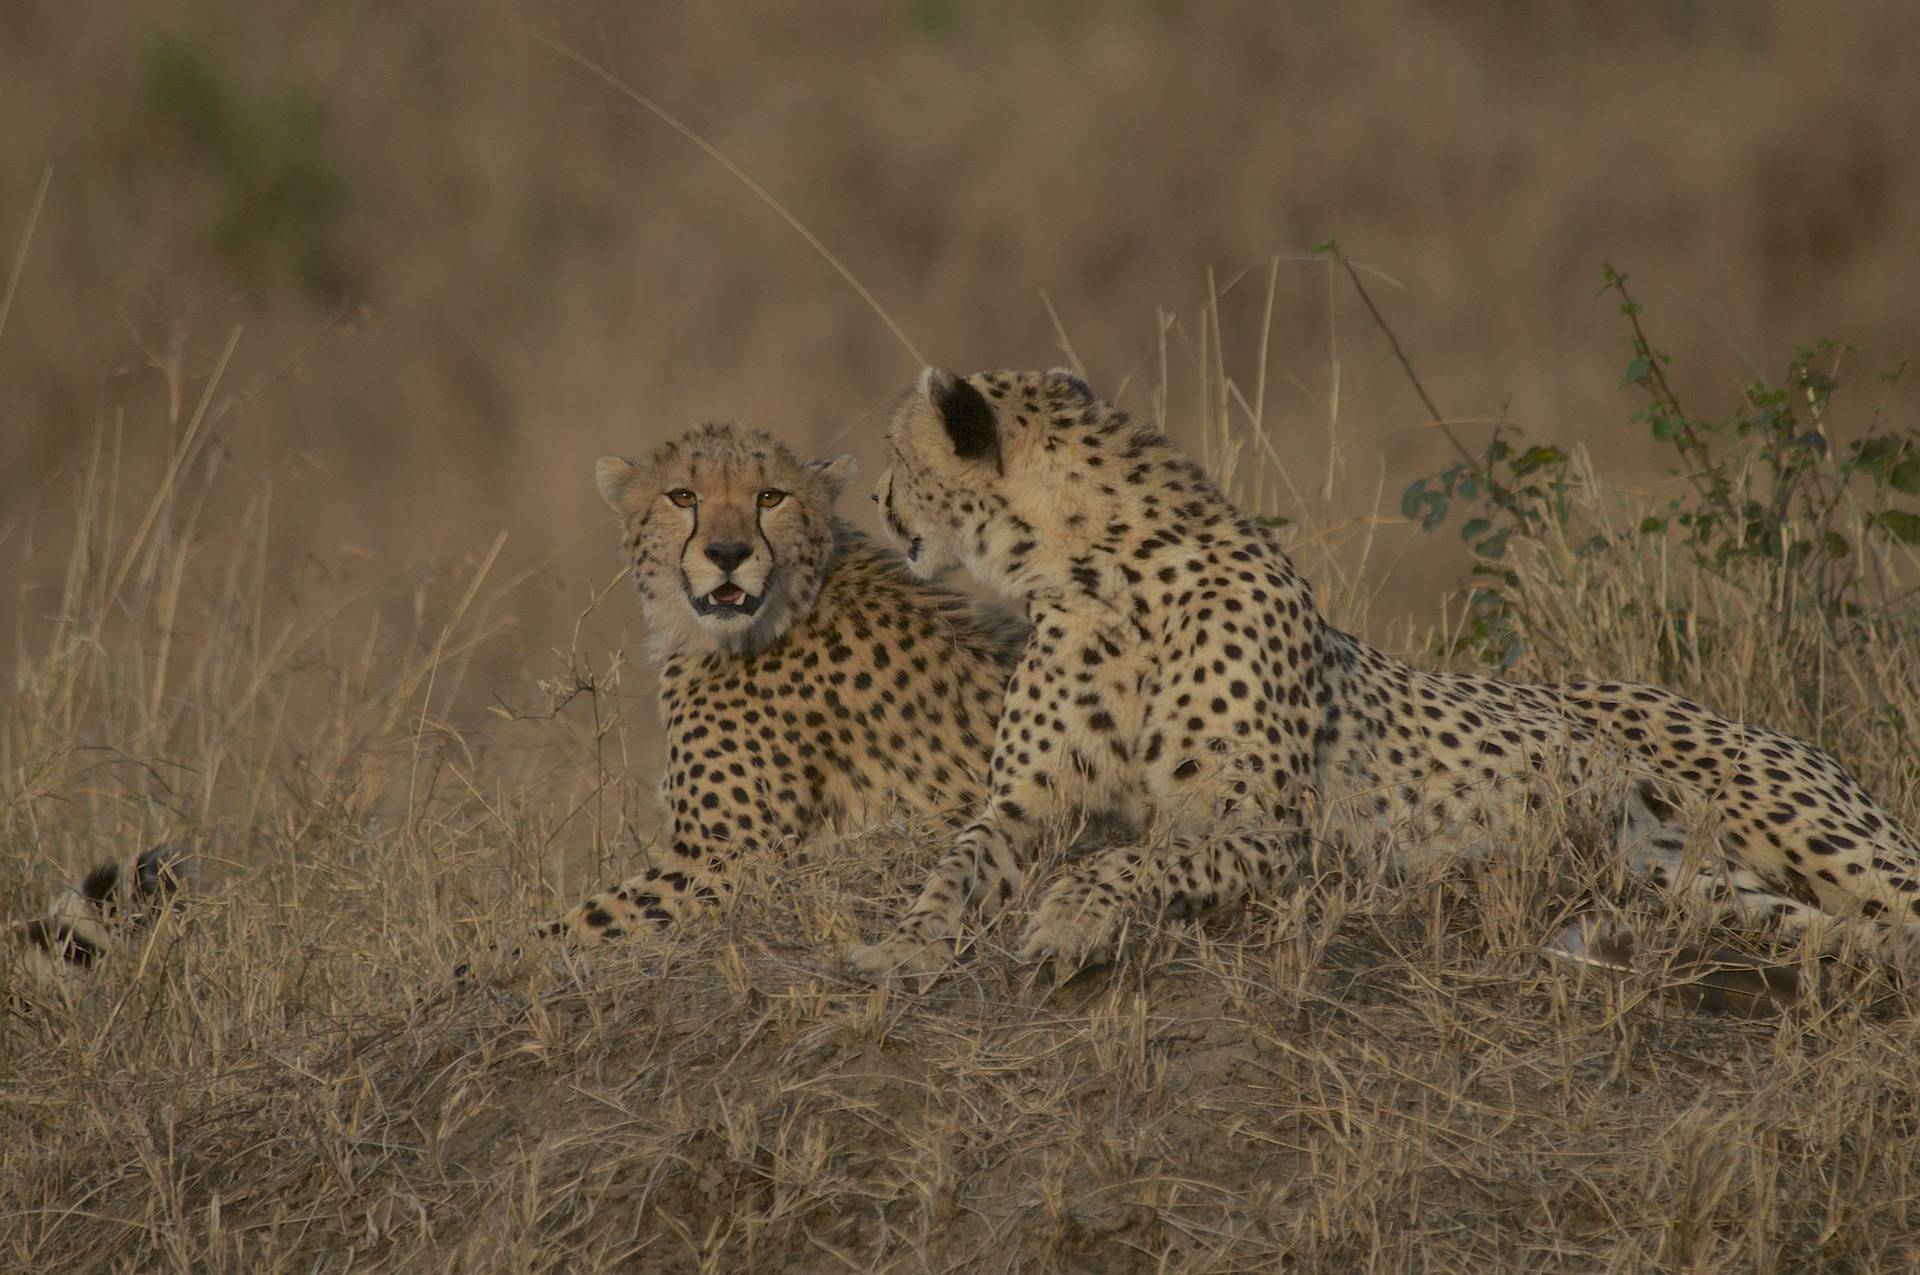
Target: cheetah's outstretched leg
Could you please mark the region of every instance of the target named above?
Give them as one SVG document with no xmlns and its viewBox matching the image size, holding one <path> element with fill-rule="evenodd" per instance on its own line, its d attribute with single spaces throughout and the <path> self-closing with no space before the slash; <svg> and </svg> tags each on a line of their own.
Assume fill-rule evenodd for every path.
<svg viewBox="0 0 1920 1275">
<path fill-rule="evenodd" d="M 987 816 L 965 827 L 931 874 L 916 899 L 893 933 L 880 943 L 852 948 L 846 959 L 853 971 L 868 975 L 927 975 L 948 966 L 955 952 L 954 933 L 969 907 L 978 905 L 983 919 L 992 917 L 1023 886 L 1025 866 L 1039 837 L 1039 826 L 1031 820 Z"/>
<path fill-rule="evenodd" d="M 1733 863 L 1688 866 L 1683 856 L 1687 829 L 1652 812 L 1636 787 L 1630 794 L 1616 843 L 1631 877 L 1669 896 L 1691 894 L 1704 903 L 1708 921 L 1728 919 L 1747 926 L 1769 925 L 1786 932 L 1804 932 L 1818 923 L 1827 926 L 1823 948 L 1833 948 L 1846 926 L 1833 927 L 1833 917 L 1771 888 L 1759 874 Z M 1670 987 L 1688 1007 L 1765 1018 L 1800 999 L 1805 991 L 1798 967 L 1711 945 L 1685 942 L 1672 952 L 1662 974 L 1673 981 Z M 1602 916 L 1587 916 L 1570 924 L 1542 950 L 1550 958 L 1627 975 L 1639 967 L 1638 941 L 1632 929 Z"/>
<path fill-rule="evenodd" d="M 684 920 L 730 895 L 732 886 L 727 874 L 702 865 L 678 846 L 684 864 L 676 870 L 650 866 L 611 889 L 597 892 L 559 917 L 539 924 L 532 932 L 533 940 L 566 939 L 588 946 L 620 940 L 645 931 L 661 929 Z M 484 964 L 499 969 L 515 967 L 526 953 L 522 944 L 505 940 L 490 941 Z M 463 960 L 453 968 L 454 982 L 464 984 L 474 973 L 474 964 Z"/>
<path fill-rule="evenodd" d="M 1888 946 L 1894 935 L 1885 923 L 1840 917 L 1808 901 L 1786 893 L 1761 873 L 1721 855 L 1697 866 L 1685 862 L 1686 827 L 1653 813 L 1637 788 L 1630 793 L 1617 844 L 1630 876 L 1670 895 L 1691 896 L 1703 903 L 1709 922 L 1727 920 L 1747 928 L 1766 928 L 1783 935 L 1818 933 L 1822 952 L 1836 951 L 1850 936 L 1878 949 Z"/>
<path fill-rule="evenodd" d="M 544 932 L 555 937 L 564 936 L 588 943 L 619 939 L 639 929 L 673 924 L 726 897 L 732 891 L 727 876 L 690 866 L 677 870 L 665 870 L 653 865 L 610 890 L 594 894 L 560 918 L 543 927 Z"/>
</svg>

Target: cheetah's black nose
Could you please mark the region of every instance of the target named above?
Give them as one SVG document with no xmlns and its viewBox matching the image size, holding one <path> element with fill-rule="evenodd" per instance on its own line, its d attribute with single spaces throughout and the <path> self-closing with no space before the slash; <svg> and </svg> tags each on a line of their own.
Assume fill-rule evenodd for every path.
<svg viewBox="0 0 1920 1275">
<path fill-rule="evenodd" d="M 750 556 L 752 551 L 749 545 L 738 542 L 720 542 L 707 545 L 704 550 L 705 556 L 724 572 L 731 572 Z"/>
</svg>

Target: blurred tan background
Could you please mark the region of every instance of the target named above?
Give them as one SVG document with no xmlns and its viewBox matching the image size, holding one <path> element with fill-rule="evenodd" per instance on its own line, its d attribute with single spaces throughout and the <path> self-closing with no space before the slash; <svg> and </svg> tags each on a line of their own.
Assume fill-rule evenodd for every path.
<svg viewBox="0 0 1920 1275">
<path fill-rule="evenodd" d="M 1043 290 L 1097 387 L 1144 411 L 1158 370 L 1159 311 L 1173 313 L 1172 360 L 1191 364 L 1209 268 L 1222 288 L 1227 374 L 1252 385 L 1270 262 L 1277 257 L 1266 418 L 1276 449 L 1317 489 L 1337 430 L 1336 513 L 1362 514 L 1450 456 L 1348 288 L 1300 256 L 1329 235 L 1401 285 L 1372 284 L 1437 402 L 1474 442 L 1503 414 L 1537 437 L 1639 449 L 1619 316 L 1595 295 L 1603 260 L 1629 272 L 1694 401 L 1720 412 L 1753 375 L 1778 373 L 1791 344 L 1825 335 L 1864 346 L 1863 365 L 1889 368 L 1920 347 L 1913 297 L 1920 232 L 1920 24 L 1906 3 L 1250 4 L 894 0 L 873 4 L 339 3 L 13 0 L 0 15 L 0 250 L 12 257 L 46 168 L 52 179 L 0 343 L 0 526 L 10 595 L 28 618 L 60 560 L 58 517 L 95 432 L 121 438 L 129 481 L 149 490 L 231 333 L 242 330 L 209 419 L 235 513 L 270 482 L 281 588 L 384 589 L 429 563 L 468 561 L 507 531 L 495 582 L 526 573 L 475 693 L 509 690 L 550 666 L 590 588 L 615 572 L 612 539 L 589 472 L 602 451 L 638 452 L 706 417 L 757 422 L 804 447 L 853 449 L 872 473 L 879 408 L 917 369 L 880 321 L 787 225 L 707 156 L 535 37 L 564 43 L 653 96 L 750 173 L 841 256 L 932 360 L 959 368 L 1064 362 Z M 1396 527 L 1380 562 L 1389 614 L 1436 615 L 1448 561 Z M 1170 420 L 1183 430 L 1196 402 L 1176 370 Z M 606 641 L 639 629 L 638 609 L 622 598 Z"/>
</svg>

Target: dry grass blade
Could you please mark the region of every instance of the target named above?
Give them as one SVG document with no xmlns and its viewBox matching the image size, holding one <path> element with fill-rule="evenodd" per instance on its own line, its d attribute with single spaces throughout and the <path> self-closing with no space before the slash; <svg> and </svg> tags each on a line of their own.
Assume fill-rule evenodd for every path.
<svg viewBox="0 0 1920 1275">
<path fill-rule="evenodd" d="M 690 141 L 782 218 L 851 287 L 912 358 L 916 368 L 927 362 L 904 330 L 843 261 L 781 202 L 764 189 L 754 178 L 685 123 L 649 97 L 630 85 L 607 67 L 594 63 L 576 50 L 535 31 L 532 37 L 551 51 L 586 70 Z"/>
<path fill-rule="evenodd" d="M 207 416 L 208 410 L 240 338 L 242 329 L 235 325 L 229 336 L 185 432 L 169 457 L 166 470 L 121 559 L 120 566 L 107 583 L 99 613 L 102 620 L 118 597 L 142 551 L 146 548 L 149 535 L 161 511 L 172 497 L 183 468 L 192 454 Z"/>
<path fill-rule="evenodd" d="M 30 250 L 53 175 L 53 168 L 49 164 L 44 170 L 31 205 L 22 235 L 10 267 L 4 292 L 0 292 L 0 336 L 4 336 L 16 292 L 24 272 Z"/>
</svg>

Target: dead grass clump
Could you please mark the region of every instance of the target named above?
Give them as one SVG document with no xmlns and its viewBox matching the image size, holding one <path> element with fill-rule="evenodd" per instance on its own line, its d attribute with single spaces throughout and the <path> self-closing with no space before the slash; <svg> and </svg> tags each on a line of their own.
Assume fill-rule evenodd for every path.
<svg viewBox="0 0 1920 1275">
<path fill-rule="evenodd" d="M 1056 987 L 1035 980 L 989 931 L 961 972 L 924 997 L 846 981 L 832 957 L 909 888 L 932 843 L 892 833 L 857 841 L 831 867 L 762 880 L 713 924 L 516 985 L 454 996 L 435 990 L 433 942 L 381 944 L 371 912 L 431 934 L 430 905 L 398 885 L 372 884 L 300 1003 L 274 994 L 311 939 L 291 926 L 235 944 L 242 907 L 215 909 L 142 980 L 112 975 L 75 1007 L 17 1018 L 9 1030 L 4 1191 L 12 1258 L 25 1269 L 143 1267 L 230 1269 L 1125 1270 L 1506 1268 L 1885 1269 L 1912 1259 L 1914 1028 L 1838 1008 L 1767 1025 L 1684 1014 L 1643 983 L 1569 982 L 1521 947 L 1490 944 L 1473 916 L 1486 894 L 1444 878 L 1420 887 L 1360 878 L 1212 929 L 1143 934 L 1124 962 Z M 1564 900 L 1536 897 L 1503 923 L 1540 937 Z M 379 958 L 405 962 L 403 979 L 351 978 Z"/>
</svg>

